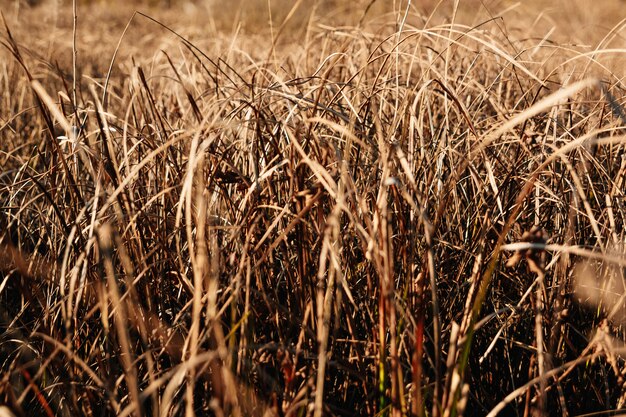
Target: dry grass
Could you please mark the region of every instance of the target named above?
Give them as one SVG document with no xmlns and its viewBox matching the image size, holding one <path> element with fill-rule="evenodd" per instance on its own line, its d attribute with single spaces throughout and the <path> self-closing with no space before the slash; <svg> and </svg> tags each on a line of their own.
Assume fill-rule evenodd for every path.
<svg viewBox="0 0 626 417">
<path fill-rule="evenodd" d="M 0 56 L 0 370 L 0 415 L 174 416 L 471 415 L 573 415 L 618 409 L 626 402 L 623 355 L 625 178 L 624 31 L 617 0 L 599 10 L 568 2 L 566 13 L 540 12 L 536 1 L 512 8 L 510 1 L 410 6 L 361 2 L 343 4 L 271 1 L 272 18 L 235 6 L 185 5 L 133 15 L 132 6 L 79 5 L 75 45 L 71 7 L 2 5 L 5 18 Z"/>
</svg>

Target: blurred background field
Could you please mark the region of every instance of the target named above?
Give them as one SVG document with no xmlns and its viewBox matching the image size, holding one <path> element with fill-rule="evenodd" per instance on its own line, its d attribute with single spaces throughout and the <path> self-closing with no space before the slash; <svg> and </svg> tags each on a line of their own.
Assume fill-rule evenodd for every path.
<svg viewBox="0 0 626 417">
<path fill-rule="evenodd" d="M 465 0 L 459 2 L 456 18 L 459 23 L 474 25 L 500 15 L 507 10 L 506 26 L 509 30 L 554 29 L 559 41 L 590 43 L 599 39 L 624 18 L 625 0 L 607 0 L 596 2 L 585 0 L 556 0 L 548 2 L 537 0 L 518 1 L 510 0 Z M 163 14 L 190 26 L 199 23 L 208 24 L 208 29 L 218 29 L 228 30 L 240 25 L 250 31 L 267 31 L 270 20 L 270 10 L 274 25 L 279 25 L 297 2 L 293 0 L 237 0 L 222 2 L 215 0 L 194 1 L 184 0 L 111 0 L 107 1 L 79 0 L 77 4 L 90 10 L 81 19 L 100 23 L 89 29 L 98 29 L 99 24 L 103 26 L 114 24 L 113 16 L 123 20 L 131 10 L 139 10 L 157 15 Z M 340 26 L 354 25 L 360 21 L 367 10 L 366 18 L 373 20 L 396 9 L 404 9 L 405 2 L 390 0 L 360 0 L 350 1 L 328 0 L 316 0 L 301 3 L 290 20 L 292 29 L 301 28 L 313 13 L 320 22 Z M 13 18 L 22 14 L 21 24 L 34 27 L 48 23 L 58 14 L 66 15 L 72 3 L 67 0 L 2 0 L 0 4 L 6 18 Z M 411 9 L 423 16 L 450 17 L 454 2 L 448 1 L 423 0 L 411 2 Z"/>
<path fill-rule="evenodd" d="M 184 1 L 180 0 L 154 1 L 116 0 L 102 1 L 80 0 L 78 4 L 78 24 L 77 51 L 81 57 L 78 64 L 89 76 L 97 78 L 106 70 L 126 25 L 135 11 L 143 12 L 199 45 L 218 43 L 227 48 L 240 42 L 259 54 L 268 53 L 274 45 L 283 48 L 297 47 L 310 28 L 349 28 L 357 24 L 368 30 L 380 31 L 397 24 L 406 6 L 405 2 L 386 0 L 364 0 L 350 1 L 322 0 L 297 2 L 289 0 Z M 607 35 L 624 17 L 625 0 L 605 0 L 596 3 L 585 0 L 558 0 L 547 2 L 532 0 L 517 2 L 510 0 L 461 0 L 455 9 L 452 1 L 421 0 L 412 2 L 406 23 L 418 27 L 428 23 L 450 21 L 454 9 L 454 23 L 479 28 L 489 22 L 501 28 L 502 34 L 520 42 L 524 40 L 541 39 L 569 46 L 577 50 L 591 52 L 601 40 L 603 48 L 620 47 L 623 43 L 623 37 L 617 33 L 604 40 Z M 72 50 L 72 2 L 65 0 L 44 0 L 27 2 L 23 0 L 1 0 L 0 4 L 5 18 L 16 35 L 29 37 L 27 49 L 47 62 L 54 56 L 57 65 L 66 66 Z M 175 36 L 144 17 L 135 17 L 119 49 L 120 62 L 131 56 L 137 59 L 151 59 L 149 52 L 176 45 L 178 41 Z M 276 40 L 271 39 L 279 32 Z"/>
</svg>

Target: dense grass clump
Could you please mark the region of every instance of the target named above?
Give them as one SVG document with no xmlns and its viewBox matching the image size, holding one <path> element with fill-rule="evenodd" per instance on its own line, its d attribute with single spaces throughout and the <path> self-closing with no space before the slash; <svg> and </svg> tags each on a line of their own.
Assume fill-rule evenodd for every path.
<svg viewBox="0 0 626 417">
<path fill-rule="evenodd" d="M 620 408 L 624 403 L 624 226 L 625 124 L 623 72 L 623 25 L 610 30 L 593 48 L 555 42 L 534 16 L 509 10 L 469 24 L 456 6 L 427 15 L 406 4 L 389 13 L 366 6 L 332 13 L 332 26 L 316 13 L 333 5 L 307 10 L 298 2 L 266 27 L 218 25 L 198 12 L 193 16 L 169 10 L 153 16 L 101 10 L 97 4 L 77 9 L 26 9 L 7 16 L 2 36 L 0 126 L 0 401 L 4 415 L 122 416 L 227 415 L 291 416 L 354 415 L 572 415 Z"/>
</svg>

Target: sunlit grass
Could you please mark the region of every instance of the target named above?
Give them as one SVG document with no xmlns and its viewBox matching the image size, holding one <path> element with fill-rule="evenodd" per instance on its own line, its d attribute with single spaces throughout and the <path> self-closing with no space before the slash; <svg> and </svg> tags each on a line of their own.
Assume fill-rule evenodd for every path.
<svg viewBox="0 0 626 417">
<path fill-rule="evenodd" d="M 400 4 L 272 1 L 253 7 L 210 3 L 117 4 L 115 8 L 80 1 L 75 16 L 68 5 L 7 3 L 0 56 L 0 359 L 0 413 L 20 415 L 250 415 L 268 416 L 377 415 L 410 416 L 584 414 L 623 406 L 623 308 L 625 131 L 623 26 L 608 9 L 585 12 L 575 1 L 561 21 L 549 7 L 543 14 L 537 4 L 485 3 Z"/>
</svg>

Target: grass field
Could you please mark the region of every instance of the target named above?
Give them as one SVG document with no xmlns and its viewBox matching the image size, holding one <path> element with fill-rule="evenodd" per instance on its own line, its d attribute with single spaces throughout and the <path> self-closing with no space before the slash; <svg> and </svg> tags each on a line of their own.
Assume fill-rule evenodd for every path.
<svg viewBox="0 0 626 417">
<path fill-rule="evenodd" d="M 183 2 L 27 2 L 1 0 L 0 94 L 0 416 L 472 416 L 617 415 L 626 402 L 625 358 L 626 134 L 624 1 L 475 1 L 298 1 L 278 0 Z"/>
</svg>

